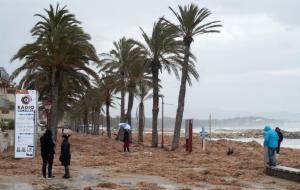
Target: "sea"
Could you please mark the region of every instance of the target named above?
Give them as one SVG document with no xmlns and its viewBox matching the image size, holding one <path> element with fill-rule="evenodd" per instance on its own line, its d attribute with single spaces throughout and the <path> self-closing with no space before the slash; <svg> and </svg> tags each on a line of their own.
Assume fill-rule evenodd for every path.
<svg viewBox="0 0 300 190">
<path fill-rule="evenodd" d="M 281 146 L 281 147 L 292 148 L 296 149 L 300 149 L 300 139 L 286 139 L 286 138 L 282 141 Z M 261 138 L 238 138 L 234 139 L 229 139 L 232 140 L 244 142 L 248 142 L 255 141 L 261 144 L 262 146 L 263 144 L 263 139 Z"/>
<path fill-rule="evenodd" d="M 212 126 L 211 130 L 213 131 L 211 132 L 225 131 L 229 131 L 227 132 L 234 131 L 246 130 L 255 129 L 259 129 L 263 130 L 264 126 L 245 126 L 241 127 L 237 126 Z M 285 147 L 290 148 L 300 149 L 300 139 L 288 139 L 284 138 L 284 139 L 282 142 L 281 147 Z M 296 123 L 290 123 L 292 124 L 287 124 L 280 126 L 270 126 L 273 128 L 278 127 L 285 131 L 294 132 L 300 131 L 300 125 L 294 124 Z M 233 139 L 229 139 L 232 140 L 244 142 L 248 142 L 255 141 L 261 144 L 262 146 L 263 142 L 263 139 L 261 138 L 237 138 Z M 199 126 L 195 126 L 193 130 L 193 133 L 200 133 L 202 129 L 203 128 Z M 209 132 L 209 128 L 207 127 L 205 127 L 206 132 Z"/>
</svg>

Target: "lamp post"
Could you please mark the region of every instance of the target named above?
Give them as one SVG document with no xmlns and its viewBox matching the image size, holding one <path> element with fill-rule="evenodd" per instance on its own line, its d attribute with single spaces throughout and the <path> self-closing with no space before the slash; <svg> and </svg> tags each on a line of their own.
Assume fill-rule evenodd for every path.
<svg viewBox="0 0 300 190">
<path fill-rule="evenodd" d="M 159 94 L 159 96 L 162 100 L 162 125 L 161 123 L 162 127 L 162 131 L 161 144 L 161 148 L 164 148 L 164 96 L 161 94 Z"/>
</svg>

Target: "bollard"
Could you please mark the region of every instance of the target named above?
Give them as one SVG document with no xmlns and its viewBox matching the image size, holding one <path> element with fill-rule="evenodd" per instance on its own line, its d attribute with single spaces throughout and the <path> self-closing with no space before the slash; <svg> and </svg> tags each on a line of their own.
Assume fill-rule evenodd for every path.
<svg viewBox="0 0 300 190">
<path fill-rule="evenodd" d="M 192 127 L 193 129 L 193 121 L 192 119 L 188 119 L 189 120 L 186 120 L 185 134 L 186 144 L 186 151 L 191 152 L 192 152 L 192 140 L 193 132 Z"/>
</svg>

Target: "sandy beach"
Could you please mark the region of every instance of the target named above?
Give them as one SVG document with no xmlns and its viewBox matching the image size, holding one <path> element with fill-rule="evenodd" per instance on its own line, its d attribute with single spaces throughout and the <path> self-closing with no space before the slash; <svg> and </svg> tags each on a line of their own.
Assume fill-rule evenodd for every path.
<svg viewBox="0 0 300 190">
<path fill-rule="evenodd" d="M 165 137 L 165 149 L 150 147 L 150 135 L 145 136 L 145 145 L 131 144 L 131 153 L 122 153 L 122 143 L 113 139 L 109 139 L 105 136 L 101 136 L 81 134 L 72 134 L 70 139 L 72 146 L 72 154 L 71 169 L 72 179 L 76 179 L 82 171 L 89 169 L 93 169 L 97 171 L 104 170 L 112 174 L 136 175 L 140 176 L 140 181 L 136 181 L 134 188 L 141 189 L 147 189 L 148 185 L 152 189 L 169 189 L 164 187 L 159 187 L 159 181 L 155 180 L 148 182 L 143 181 L 143 176 L 161 177 L 165 180 L 170 180 L 170 184 L 175 183 L 183 186 L 179 188 L 196 189 L 265 189 L 269 188 L 282 189 L 300 189 L 300 184 L 293 182 L 267 176 L 264 173 L 263 160 L 263 147 L 259 144 L 255 142 L 246 143 L 226 140 L 208 141 L 206 151 L 203 151 L 199 140 L 195 138 L 194 143 L 193 152 L 189 154 L 185 152 L 184 143 L 184 139 L 181 139 L 181 144 L 179 149 L 175 151 L 169 151 L 170 140 L 170 136 Z M 36 177 L 30 177 L 28 182 L 34 186 L 46 182 L 40 181 L 33 183 L 34 179 L 40 178 L 41 159 L 39 155 L 33 159 L 13 159 L 13 150 L 11 146 L 6 153 L 0 155 L 0 175 L 9 179 L 9 176 L 18 176 L 33 175 Z M 300 168 L 300 150 L 286 148 L 282 148 L 278 164 L 297 168 Z M 54 172 L 60 181 L 63 173 L 63 169 L 58 160 L 59 152 L 59 146 L 56 146 L 56 153 L 54 167 Z M 118 189 L 126 189 L 128 185 L 114 183 L 112 178 L 107 178 L 107 182 L 113 183 Z M 97 189 L 97 180 L 90 183 L 85 183 L 86 187 Z M 233 155 L 226 155 L 229 147 L 234 149 Z M 62 141 L 59 138 L 57 145 Z M 87 174 L 90 172 L 83 172 Z"/>
</svg>

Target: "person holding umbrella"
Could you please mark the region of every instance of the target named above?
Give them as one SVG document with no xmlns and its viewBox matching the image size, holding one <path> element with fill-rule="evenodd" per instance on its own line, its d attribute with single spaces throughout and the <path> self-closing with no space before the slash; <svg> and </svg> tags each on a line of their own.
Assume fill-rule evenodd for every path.
<svg viewBox="0 0 300 190">
<path fill-rule="evenodd" d="M 123 136 L 123 140 L 124 144 L 123 147 L 125 153 L 127 149 L 128 152 L 130 152 L 129 147 L 130 139 L 130 135 L 129 131 L 131 128 L 129 124 L 125 123 L 120 123 L 119 126 L 121 131 L 122 128 L 124 132 Z"/>
</svg>

